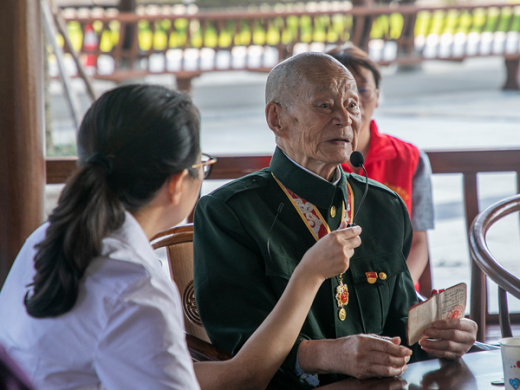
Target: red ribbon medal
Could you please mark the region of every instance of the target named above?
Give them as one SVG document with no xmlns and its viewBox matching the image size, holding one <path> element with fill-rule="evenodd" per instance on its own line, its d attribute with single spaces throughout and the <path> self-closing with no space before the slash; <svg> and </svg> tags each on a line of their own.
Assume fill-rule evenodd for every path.
<svg viewBox="0 0 520 390">
<path fill-rule="evenodd" d="M 378 277 L 378 276 L 376 272 L 367 272 L 365 273 L 367 280 L 367 281 L 369 284 L 373 284 L 377 281 Z"/>
<path fill-rule="evenodd" d="M 346 317 L 346 311 L 344 307 L 348 304 L 349 300 L 349 293 L 347 285 L 343 284 L 342 275 L 339 276 L 340 283 L 336 288 L 336 296 L 337 304 L 340 309 L 338 313 L 338 316 L 341 321 L 344 321 Z"/>
</svg>

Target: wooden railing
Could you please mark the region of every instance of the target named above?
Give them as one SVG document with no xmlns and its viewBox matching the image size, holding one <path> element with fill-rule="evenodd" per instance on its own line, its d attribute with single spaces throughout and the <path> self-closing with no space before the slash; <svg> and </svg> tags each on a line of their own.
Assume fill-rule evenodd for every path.
<svg viewBox="0 0 520 390">
<path fill-rule="evenodd" d="M 433 174 L 461 174 L 463 178 L 463 195 L 466 227 L 468 231 L 472 222 L 479 212 L 479 202 L 477 174 L 487 172 L 515 172 L 517 180 L 517 192 L 520 192 L 520 148 L 514 149 L 476 150 L 433 150 L 427 151 L 432 167 Z M 256 156 L 220 156 L 208 180 L 225 179 L 234 179 L 268 166 L 271 158 L 268 154 Z M 470 315 L 479 325 L 478 339 L 483 342 L 486 334 L 486 322 L 498 322 L 498 317 L 487 312 L 487 285 L 485 276 L 478 267 L 472 261 L 471 266 L 471 300 Z M 76 167 L 75 158 L 65 159 L 47 159 L 47 184 L 63 183 Z M 520 322 L 519 315 L 512 315 L 513 322 Z"/>
<path fill-rule="evenodd" d="M 411 64 L 430 59 L 455 60 L 483 56 L 501 56 L 505 58 L 508 74 L 505 87 L 518 89 L 518 60 L 520 56 L 520 6 L 491 4 L 474 6 L 417 7 L 412 5 L 344 8 L 322 10 L 290 9 L 247 12 L 243 11 L 210 12 L 202 11 L 192 14 L 159 13 L 154 15 L 105 11 L 96 15 L 64 14 L 67 25 L 67 33 L 75 50 L 79 52 L 94 77 L 119 81 L 154 74 L 170 73 L 175 75 L 182 86 L 189 87 L 189 81 L 204 72 L 232 70 L 268 71 L 280 61 L 298 52 L 310 50 L 322 50 L 347 42 L 351 42 L 369 51 L 370 56 L 380 64 Z"/>
</svg>

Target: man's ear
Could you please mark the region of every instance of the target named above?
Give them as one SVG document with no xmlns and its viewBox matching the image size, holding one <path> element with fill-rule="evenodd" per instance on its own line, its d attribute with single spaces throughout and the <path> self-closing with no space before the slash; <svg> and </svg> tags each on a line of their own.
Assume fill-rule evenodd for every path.
<svg viewBox="0 0 520 390">
<path fill-rule="evenodd" d="M 179 204 L 182 197 L 183 186 L 185 177 L 188 175 L 188 170 L 184 168 L 184 170 L 173 175 L 168 179 L 168 188 L 169 200 L 173 205 Z"/>
<path fill-rule="evenodd" d="M 265 114 L 267 123 L 269 127 L 274 133 L 278 137 L 283 137 L 284 131 L 284 126 L 282 121 L 283 109 L 280 103 L 275 102 L 271 102 L 266 105 L 265 110 Z"/>
</svg>

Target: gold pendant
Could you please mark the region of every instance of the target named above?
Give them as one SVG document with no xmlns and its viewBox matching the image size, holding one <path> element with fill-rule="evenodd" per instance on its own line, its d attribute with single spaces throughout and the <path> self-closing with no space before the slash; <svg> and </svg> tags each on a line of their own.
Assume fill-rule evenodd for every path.
<svg viewBox="0 0 520 390">
<path fill-rule="evenodd" d="M 341 282 L 340 285 L 337 286 L 336 291 L 336 298 L 338 307 L 342 307 L 348 304 L 349 300 L 349 294 L 347 286 Z"/>
<path fill-rule="evenodd" d="M 349 294 L 347 285 L 343 283 L 342 274 L 341 276 L 340 274 L 339 279 L 340 284 L 336 287 L 336 293 L 335 297 L 337 301 L 337 304 L 340 309 L 338 313 L 338 316 L 341 321 L 344 321 L 346 317 L 346 311 L 344 307 L 344 306 L 348 304 L 349 300 Z"/>
</svg>

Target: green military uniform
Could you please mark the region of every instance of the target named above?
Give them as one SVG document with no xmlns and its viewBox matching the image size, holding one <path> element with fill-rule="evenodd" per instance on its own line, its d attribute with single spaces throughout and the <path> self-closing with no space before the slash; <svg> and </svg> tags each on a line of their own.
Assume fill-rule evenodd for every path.
<svg viewBox="0 0 520 390">
<path fill-rule="evenodd" d="M 305 253 L 316 241 L 287 196 L 274 179 L 273 175 L 286 187 L 318 208 L 331 230 L 337 229 L 342 219 L 341 212 L 331 212 L 332 207 L 340 211 L 343 204 L 348 204 L 347 180 L 351 187 L 354 197 L 354 211 L 358 208 L 365 186 L 365 179 L 360 176 L 342 172 L 339 182 L 335 185 L 300 168 L 277 149 L 268 168 L 234 181 L 201 198 L 196 208 L 194 225 L 195 285 L 196 299 L 202 321 L 214 345 L 235 354 L 272 310 L 284 290 L 293 271 Z M 405 343 L 408 308 L 418 301 L 406 263 L 406 259 L 411 245 L 412 231 L 406 207 L 398 195 L 374 181 L 369 181 L 369 190 L 364 204 L 355 222 L 363 228 L 361 246 L 357 248 L 343 279 L 348 286 L 350 297 L 344 322 L 339 319 L 335 295 L 338 282 L 337 277 L 325 281 L 318 292 L 295 346 L 284 363 L 279 376 L 299 382 L 294 373 L 298 343 L 304 339 L 334 338 L 363 333 L 400 337 Z M 319 376 L 322 384 L 338 378 Z M 367 273 L 378 278 L 369 283 Z"/>
</svg>

